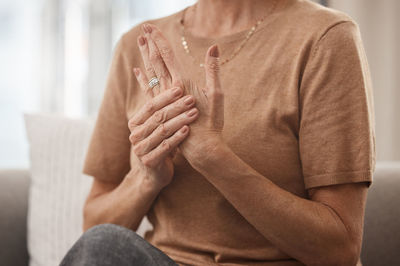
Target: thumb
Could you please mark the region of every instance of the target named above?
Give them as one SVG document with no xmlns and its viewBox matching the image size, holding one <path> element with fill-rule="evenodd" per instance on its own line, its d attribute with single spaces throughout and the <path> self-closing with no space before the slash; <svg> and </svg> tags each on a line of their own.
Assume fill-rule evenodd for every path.
<svg viewBox="0 0 400 266">
<path fill-rule="evenodd" d="M 206 54 L 205 63 L 206 86 L 207 91 L 210 92 L 220 92 L 221 88 L 220 81 L 220 74 L 219 51 L 218 46 L 214 43 L 208 50 Z"/>
</svg>

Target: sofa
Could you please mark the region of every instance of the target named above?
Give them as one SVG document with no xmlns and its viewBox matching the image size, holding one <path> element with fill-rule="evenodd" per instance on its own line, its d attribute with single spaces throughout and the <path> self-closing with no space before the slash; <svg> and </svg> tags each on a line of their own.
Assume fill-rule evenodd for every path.
<svg viewBox="0 0 400 266">
<path fill-rule="evenodd" d="M 400 256 L 397 254 L 400 249 L 400 162 L 378 162 L 377 164 L 373 182 L 369 190 L 367 199 L 364 230 L 363 244 L 361 258 L 364 266 L 380 265 L 389 266 L 400 265 Z M 27 218 L 28 196 L 30 180 L 30 172 L 26 169 L 10 169 L 8 170 L 0 170 L 0 265 L 8 266 L 25 266 L 29 264 L 29 256 L 27 248 Z"/>
</svg>

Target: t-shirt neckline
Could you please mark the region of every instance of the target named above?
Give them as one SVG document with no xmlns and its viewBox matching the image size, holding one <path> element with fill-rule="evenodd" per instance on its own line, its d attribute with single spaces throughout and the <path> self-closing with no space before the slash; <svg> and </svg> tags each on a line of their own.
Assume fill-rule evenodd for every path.
<svg viewBox="0 0 400 266">
<path fill-rule="evenodd" d="M 198 44 L 212 44 L 217 43 L 219 44 L 224 43 L 228 43 L 233 42 L 239 40 L 244 40 L 244 39 L 250 30 L 250 28 L 248 29 L 242 30 L 238 32 L 223 36 L 215 38 L 200 36 L 193 35 L 190 31 L 185 31 L 185 38 L 189 39 L 196 42 Z M 282 7 L 286 5 L 287 0 L 277 0 L 276 5 L 273 9 L 274 9 L 257 27 L 253 34 L 257 32 L 265 27 L 271 23 L 276 17 L 279 12 L 282 8 Z M 181 21 L 183 13 L 191 6 L 188 6 L 180 11 L 178 17 L 178 23 L 179 35 L 181 35 Z"/>
</svg>

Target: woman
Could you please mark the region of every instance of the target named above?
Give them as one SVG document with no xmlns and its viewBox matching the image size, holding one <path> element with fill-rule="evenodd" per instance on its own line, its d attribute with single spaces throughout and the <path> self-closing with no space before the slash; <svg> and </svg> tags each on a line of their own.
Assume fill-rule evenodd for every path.
<svg viewBox="0 0 400 266">
<path fill-rule="evenodd" d="M 357 24 L 348 15 L 321 6 L 307 0 L 199 0 L 196 4 L 169 16 L 149 21 L 134 27 L 121 38 L 115 52 L 104 97 L 85 163 L 84 172 L 95 178 L 85 206 L 84 225 L 85 232 L 63 260 L 62 265 L 333 265 L 361 265 L 360 259 L 365 202 L 375 166 L 374 111 L 370 75 Z M 145 232 L 144 240 L 134 232 L 146 214 L 155 229 Z"/>
</svg>

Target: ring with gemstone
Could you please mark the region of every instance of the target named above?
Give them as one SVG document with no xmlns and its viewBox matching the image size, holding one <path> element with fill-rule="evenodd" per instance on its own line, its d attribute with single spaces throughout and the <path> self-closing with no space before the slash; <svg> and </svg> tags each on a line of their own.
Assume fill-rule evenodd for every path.
<svg viewBox="0 0 400 266">
<path fill-rule="evenodd" d="M 160 83 L 159 82 L 159 81 L 157 77 L 152 77 L 148 83 L 149 87 L 150 88 L 152 89 L 153 88 Z"/>
</svg>

